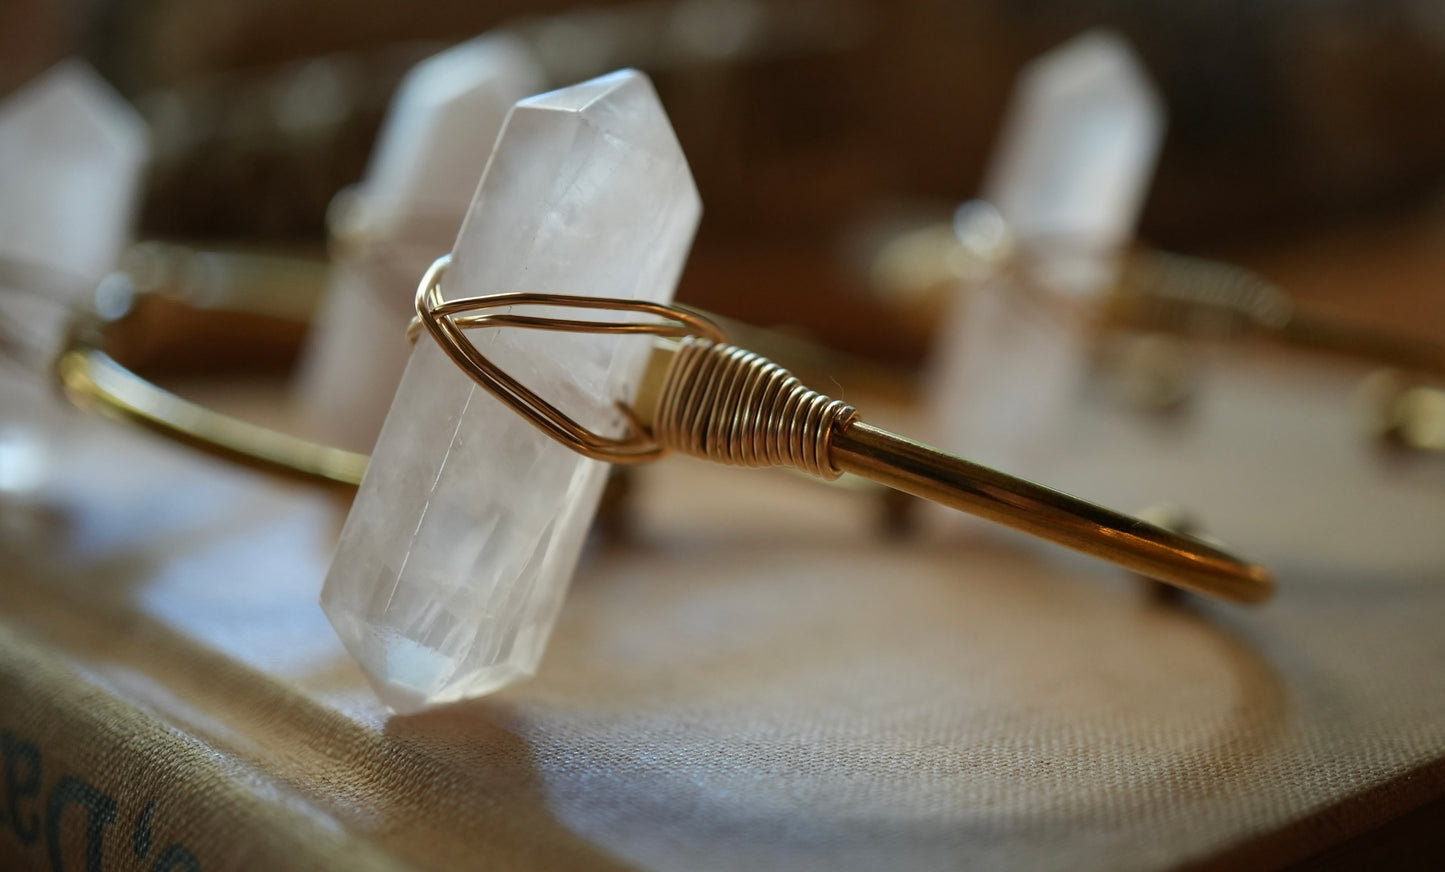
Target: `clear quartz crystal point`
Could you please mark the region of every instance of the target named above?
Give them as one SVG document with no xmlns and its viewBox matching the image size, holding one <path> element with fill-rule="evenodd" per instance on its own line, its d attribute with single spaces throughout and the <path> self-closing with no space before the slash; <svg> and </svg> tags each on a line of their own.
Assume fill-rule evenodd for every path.
<svg viewBox="0 0 1445 872">
<path fill-rule="evenodd" d="M 0 102 L 0 257 L 52 270 L 75 279 L 78 286 L 97 281 L 114 267 L 129 234 L 140 174 L 147 154 L 147 135 L 143 122 L 130 106 L 85 63 L 73 60 L 62 62 Z"/>
<path fill-rule="evenodd" d="M 401 712 L 482 695 L 532 675 L 537 667 L 601 494 L 607 467 L 554 441 L 476 384 L 424 333 L 416 344 L 345 527 L 321 598 L 324 610 L 384 701 Z M 669 301 L 702 209 L 685 159 L 649 80 L 636 71 L 624 71 L 519 102 L 508 117 L 457 240 L 442 287 L 447 299 L 518 290 Z M 650 344 L 624 337 L 501 329 L 470 334 L 482 353 L 584 425 L 607 435 L 620 435 L 626 426 L 614 403 L 630 401 L 646 365 Z"/>
<path fill-rule="evenodd" d="M 1040 257 L 1065 263 L 1051 278 L 1062 292 L 1090 293 L 1111 277 L 1107 262 L 1107 254 L 1132 240 L 1163 135 L 1164 110 L 1147 74 L 1125 41 L 1111 31 L 1099 29 L 1084 33 L 1032 62 L 1022 71 L 985 186 L 984 198 L 998 210 L 1018 243 L 1037 248 Z"/>
<path fill-rule="evenodd" d="M 339 218 L 340 255 L 299 375 L 298 401 L 316 436 L 329 443 L 364 452 L 373 446 L 411 350 L 403 335 L 412 313 L 416 279 L 436 256 L 451 246 L 506 114 L 517 100 L 543 90 L 542 73 L 527 47 L 515 36 L 498 33 L 472 39 L 424 60 L 408 73 L 393 101 L 365 178 Z"/>
<path fill-rule="evenodd" d="M 1164 109 L 1145 72 L 1123 39 L 1104 29 L 1086 32 L 1034 61 L 1021 72 L 985 187 L 987 205 L 971 204 L 959 214 L 960 235 L 967 244 L 970 233 L 994 238 L 998 227 L 1034 282 L 1033 288 L 1018 287 L 1014 271 L 1004 270 L 980 285 L 963 289 L 942 331 L 932 379 L 933 407 L 940 416 L 940 441 L 975 460 L 1024 475 L 1047 476 L 1067 407 L 1076 397 L 1088 364 L 1094 311 L 1117 272 L 1117 251 L 1132 239 L 1163 134 Z"/>
<path fill-rule="evenodd" d="M 50 364 L 59 352 L 75 306 L 87 300 L 114 267 L 129 236 L 141 176 L 148 153 L 148 133 L 138 114 L 86 64 L 72 59 L 59 64 L 0 101 L 0 527 L 8 527 L 15 518 L 5 504 L 26 500 L 46 482 L 63 431 L 56 398 L 48 383 Z"/>
</svg>

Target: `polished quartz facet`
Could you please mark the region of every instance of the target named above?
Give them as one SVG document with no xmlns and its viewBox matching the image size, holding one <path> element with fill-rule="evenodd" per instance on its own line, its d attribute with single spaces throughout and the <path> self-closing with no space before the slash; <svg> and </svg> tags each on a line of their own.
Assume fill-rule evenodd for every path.
<svg viewBox="0 0 1445 872">
<path fill-rule="evenodd" d="M 425 334 L 416 344 L 345 528 L 321 601 L 340 636 L 385 702 L 402 711 L 484 694 L 533 674 L 555 619 L 600 496 L 607 467 L 555 442 L 462 373 Z M 670 299 L 700 214 L 700 203 L 687 164 L 651 84 L 641 73 L 625 71 L 520 102 L 509 117 L 472 203 L 441 288 L 447 298 L 520 290 L 664 301 Z M 504 329 L 471 333 L 481 352 L 590 429 L 617 436 L 626 426 L 614 403 L 631 399 L 645 366 L 649 344 L 620 337 Z"/>
<path fill-rule="evenodd" d="M 298 401 L 315 435 L 329 443 L 366 453 L 373 446 L 410 352 L 403 333 L 412 313 L 416 282 L 433 259 L 451 247 L 508 109 L 518 100 L 542 90 L 542 75 L 525 45 L 515 37 L 500 33 L 472 39 L 421 62 L 407 75 L 396 96 L 366 176 L 346 208 L 338 211 L 342 252 L 301 368 Z"/>
</svg>

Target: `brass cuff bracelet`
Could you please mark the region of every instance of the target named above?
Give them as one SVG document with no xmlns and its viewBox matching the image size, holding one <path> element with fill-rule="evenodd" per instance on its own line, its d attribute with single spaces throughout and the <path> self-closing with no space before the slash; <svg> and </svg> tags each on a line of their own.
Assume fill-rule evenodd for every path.
<svg viewBox="0 0 1445 872">
<path fill-rule="evenodd" d="M 781 366 L 727 343 L 722 329 L 708 318 L 679 306 L 550 294 L 512 293 L 444 300 L 440 288 L 449 258 L 442 257 L 427 271 L 417 292 L 416 317 L 407 333 L 415 340 L 426 332 L 465 373 L 548 435 L 588 457 L 616 463 L 640 463 L 675 451 L 730 465 L 790 467 L 829 481 L 846 472 L 967 512 L 1195 592 L 1237 602 L 1261 602 L 1273 593 L 1270 572 L 1195 539 L 953 456 L 864 423 L 852 407 L 808 389 Z M 121 365 L 104 351 L 104 321 L 72 331 L 56 366 L 65 393 L 78 406 L 141 426 L 214 455 L 294 478 L 351 488 L 361 482 L 367 456 L 319 444 L 222 415 L 163 390 Z M 465 330 L 498 327 L 615 334 L 648 334 L 659 338 L 642 396 L 627 412 L 632 432 L 616 440 L 590 432 L 486 359 L 465 336 Z M 647 316 L 647 320 L 617 322 L 514 314 L 504 307 L 520 306 L 577 310 L 620 310 Z"/>
</svg>

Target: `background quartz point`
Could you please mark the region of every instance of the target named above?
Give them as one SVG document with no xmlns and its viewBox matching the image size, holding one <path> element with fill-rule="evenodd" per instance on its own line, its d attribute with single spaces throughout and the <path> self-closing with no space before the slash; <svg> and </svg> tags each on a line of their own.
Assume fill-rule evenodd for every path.
<svg viewBox="0 0 1445 872">
<path fill-rule="evenodd" d="M 599 499 L 607 468 L 552 440 L 461 373 L 428 336 L 415 347 L 346 525 L 322 595 L 322 607 L 384 701 L 401 712 L 484 694 L 533 674 L 550 633 Z M 510 113 L 463 225 L 443 287 L 447 298 L 522 290 L 666 301 L 671 298 L 700 215 L 700 201 L 681 149 L 648 78 L 636 71 L 624 71 L 523 101 Z M 613 402 L 632 399 L 651 347 L 635 338 L 498 329 L 472 333 L 479 350 L 586 426 L 616 436 L 626 427 Z"/>
<path fill-rule="evenodd" d="M 53 462 L 68 434 L 63 408 L 51 386 L 49 368 L 62 346 L 74 307 L 96 292 L 98 284 L 114 268 L 129 237 L 141 173 L 148 155 L 148 133 L 138 114 L 85 62 L 70 60 L 59 64 L 0 101 L 0 259 L 11 263 L 0 282 L 0 388 L 6 395 L 0 406 L 0 514 L 37 494 L 53 470 Z"/>
<path fill-rule="evenodd" d="M 1030 275 L 1044 293 L 1024 294 L 1007 271 L 958 296 L 942 331 L 931 380 L 931 407 L 936 411 L 939 443 L 972 459 L 1026 477 L 1048 479 L 1058 458 L 1061 436 L 1089 363 L 1093 308 L 1118 271 L 1118 251 L 1130 242 L 1152 175 L 1164 128 L 1163 105 L 1125 40 L 1106 30 L 1092 30 L 1033 60 L 1019 76 L 985 187 L 985 196 L 1027 252 Z M 951 514 L 946 524 L 969 524 Z"/>
<path fill-rule="evenodd" d="M 148 137 L 144 124 L 132 108 L 84 62 L 65 60 L 0 102 L 0 257 L 57 270 L 82 283 L 94 283 L 113 269 L 129 234 L 141 170 L 147 157 Z"/>
<path fill-rule="evenodd" d="M 465 214 L 507 113 L 517 101 L 542 91 L 543 74 L 525 43 L 508 33 L 494 33 L 468 40 L 416 64 L 401 83 L 378 142 L 364 183 L 370 221 L 375 231 L 389 237 L 416 230 L 412 222 L 444 218 L 456 220 L 443 245 L 452 242 Z"/>
<path fill-rule="evenodd" d="M 372 449 L 411 351 L 403 332 L 412 315 L 416 283 L 432 260 L 451 247 L 508 110 L 516 101 L 543 90 L 541 71 L 524 42 L 510 34 L 496 33 L 469 40 L 422 61 L 406 75 L 393 102 L 365 177 L 344 216 L 340 233 L 360 237 L 361 248 L 344 246 L 300 369 L 298 399 L 314 434 L 329 443 L 364 452 Z"/>
<path fill-rule="evenodd" d="M 1147 74 L 1124 39 L 1107 30 L 1095 29 L 1077 37 L 1029 64 L 1021 73 L 984 188 L 984 198 L 995 206 L 1018 238 L 1054 244 L 1053 260 L 1072 260 L 1071 253 L 1104 251 L 1131 242 L 1152 175 L 1164 128 L 1164 110 Z M 1091 291 L 1109 278 L 1107 264 L 1073 264 L 1057 282 L 1061 291 Z"/>
</svg>

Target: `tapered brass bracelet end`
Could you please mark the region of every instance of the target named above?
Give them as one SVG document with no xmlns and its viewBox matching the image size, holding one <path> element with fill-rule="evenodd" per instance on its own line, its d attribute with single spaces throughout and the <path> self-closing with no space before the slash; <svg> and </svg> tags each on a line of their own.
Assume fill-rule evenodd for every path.
<svg viewBox="0 0 1445 872">
<path fill-rule="evenodd" d="M 1237 602 L 1259 603 L 1272 597 L 1275 582 L 1268 570 L 1199 540 L 931 448 L 863 422 L 853 407 L 808 389 L 783 368 L 753 353 L 712 340 L 689 337 L 656 352 L 648 381 L 657 387 L 640 397 L 638 422 L 650 427 L 653 437 L 665 448 L 731 465 L 787 467 L 829 480 L 849 472 L 906 493 L 970 513 L 1194 592 Z"/>
</svg>

